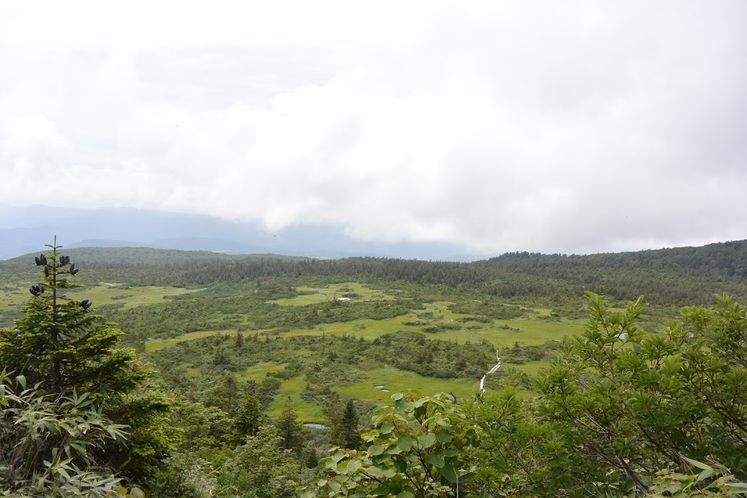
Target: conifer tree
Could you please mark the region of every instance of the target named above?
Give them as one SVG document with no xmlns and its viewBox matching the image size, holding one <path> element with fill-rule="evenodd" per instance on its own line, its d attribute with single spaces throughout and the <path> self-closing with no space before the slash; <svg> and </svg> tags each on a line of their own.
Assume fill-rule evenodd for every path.
<svg viewBox="0 0 747 498">
<path fill-rule="evenodd" d="M 79 270 L 69 257 L 61 254 L 55 238 L 49 252 L 35 257 L 35 263 L 41 272 L 41 281 L 30 287 L 31 299 L 22 309 L 23 316 L 12 328 L 0 330 L 0 369 L 21 376 L 42 395 L 73 397 L 87 394 L 113 423 L 127 425 L 128 439 L 125 447 L 119 442 L 109 441 L 96 458 L 101 464 L 137 480 L 153 475 L 170 449 L 172 438 L 164 415 L 170 411 L 170 403 L 152 382 L 151 371 L 138 364 L 134 349 L 119 348 L 119 338 L 123 334 L 116 324 L 106 322 L 94 312 L 91 301 L 72 299 L 66 292 L 81 285 L 72 282 Z"/>
<path fill-rule="evenodd" d="M 24 375 L 31 386 L 40 383 L 40 390 L 52 393 L 67 394 L 75 389 L 79 392 L 90 392 L 93 397 L 118 397 L 136 388 L 147 377 L 147 372 L 136 365 L 134 349 L 117 349 L 121 331 L 115 324 L 102 322 L 101 317 L 94 313 L 89 300 L 76 301 L 67 296 L 65 292 L 80 285 L 73 283 L 72 278 L 80 271 L 68 256 L 60 255 L 55 241 L 50 252 L 36 257 L 35 262 L 42 270 L 42 280 L 28 289 L 32 295 L 28 304 L 22 308 L 23 318 L 17 320 L 14 327 L 0 331 L 0 365 L 18 375 Z"/>
<path fill-rule="evenodd" d="M 218 496 L 265 498 L 290 498 L 298 496 L 297 489 L 305 481 L 300 464 L 289 451 L 283 449 L 283 442 L 273 426 L 263 426 L 256 436 L 248 437 L 245 443 L 236 449 L 232 458 L 225 463 L 220 471 Z"/>
<path fill-rule="evenodd" d="M 275 423 L 276 430 L 281 439 L 281 445 L 283 449 L 290 450 L 300 454 L 303 445 L 305 440 L 306 432 L 305 428 L 298 420 L 297 415 L 293 407 L 293 403 L 292 398 L 288 397 L 284 408 L 281 414 Z"/>
<path fill-rule="evenodd" d="M 355 407 L 353 400 L 349 399 L 346 404 L 345 410 L 342 417 L 342 432 L 341 436 L 345 443 L 344 446 L 350 449 L 358 449 L 361 444 L 361 439 L 358 427 L 359 423 L 359 416 Z"/>
<path fill-rule="evenodd" d="M 333 445 L 354 450 L 360 449 L 361 441 L 361 437 L 358 428 L 359 419 L 358 414 L 352 399 L 348 399 L 344 409 L 342 409 L 340 400 L 335 396 L 330 404 L 331 408 L 329 413 L 330 429 L 329 437 L 330 441 Z"/>
<path fill-rule="evenodd" d="M 260 407 L 259 401 L 253 389 L 246 393 L 244 400 L 237 413 L 234 422 L 236 430 L 241 441 L 242 441 L 248 436 L 256 436 L 259 431 L 263 417 Z"/>
</svg>

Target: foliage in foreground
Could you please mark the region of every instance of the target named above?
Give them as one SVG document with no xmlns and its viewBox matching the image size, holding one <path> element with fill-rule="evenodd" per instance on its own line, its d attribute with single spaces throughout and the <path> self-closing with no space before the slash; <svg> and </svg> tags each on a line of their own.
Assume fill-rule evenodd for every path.
<svg viewBox="0 0 747 498">
<path fill-rule="evenodd" d="M 4 371 L 0 373 L 0 481 L 4 495 L 17 497 L 70 496 L 101 497 L 114 493 L 121 480 L 113 476 L 112 469 L 100 465 L 96 459 L 96 452 L 102 450 L 107 440 L 123 441 L 126 435 L 124 426 L 113 423 L 87 393 L 79 395 L 74 390 L 70 396 L 52 396 L 41 393 L 38 386 L 26 388 L 26 379 L 21 375 L 12 380 Z"/>
<path fill-rule="evenodd" d="M 640 299 L 622 311 L 610 310 L 602 297 L 589 293 L 589 321 L 583 334 L 565 341 L 561 358 L 538 376 L 534 394 L 506 385 L 495 394 L 477 396 L 461 404 L 445 394 L 424 398 L 401 394 L 393 395 L 394 406 L 381 408 L 373 421 L 374 429 L 362 436 L 367 446 L 359 451 L 334 449 L 324 461 L 325 477 L 314 482 L 303 494 L 304 498 L 327 496 L 369 497 L 374 496 L 427 497 L 466 496 L 633 496 L 649 494 L 656 496 L 725 496 L 747 492 L 747 485 L 735 481 L 747 477 L 747 320 L 745 308 L 720 295 L 716 307 L 683 309 L 683 322 L 671 324 L 664 335 L 643 335 L 636 326 L 644 309 Z M 689 475 L 692 464 L 701 470 L 697 476 Z M 700 462 L 710 460 L 723 463 L 711 466 Z"/>
<path fill-rule="evenodd" d="M 590 295 L 590 318 L 584 334 L 567 342 L 564 356 L 539 379 L 538 387 L 541 394 L 540 411 L 545 420 L 557 424 L 574 451 L 573 457 L 595 471 L 584 478 L 586 482 L 602 479 L 601 470 L 619 475 L 620 481 L 645 493 L 656 469 L 673 468 L 683 473 L 685 469 L 683 455 L 700 460 L 712 458 L 723 463 L 741 477 L 747 477 L 747 363 L 747 324 L 744 307 L 733 303 L 727 296 L 718 296 L 718 305 L 712 308 L 686 308 L 683 312 L 684 322 L 671 324 L 664 335 L 644 335 L 635 327 L 643 309 L 641 301 L 632 304 L 623 312 L 610 310 L 600 296 Z"/>
<path fill-rule="evenodd" d="M 453 396 L 444 393 L 417 399 L 411 395 L 399 393 L 392 396 L 394 406 L 381 408 L 373 420 L 374 429 L 362 436 L 367 448 L 363 451 L 335 449 L 327 459 L 325 468 L 331 475 L 316 482 L 303 496 L 307 498 L 318 496 L 344 496 L 357 497 L 380 496 L 399 496 L 403 498 L 418 496 L 451 496 L 458 486 L 460 475 L 470 472 L 471 458 L 478 441 L 477 429 L 467 419 L 465 412 L 457 405 Z"/>
<path fill-rule="evenodd" d="M 669 470 L 659 471 L 650 492 L 651 498 L 663 498 L 667 497 L 676 498 L 725 497 L 742 495 L 747 494 L 747 483 L 737 481 L 727 468 L 719 464 L 709 465 L 692 459 L 684 458 L 691 466 L 691 470 L 699 473 L 683 474 Z"/>
</svg>

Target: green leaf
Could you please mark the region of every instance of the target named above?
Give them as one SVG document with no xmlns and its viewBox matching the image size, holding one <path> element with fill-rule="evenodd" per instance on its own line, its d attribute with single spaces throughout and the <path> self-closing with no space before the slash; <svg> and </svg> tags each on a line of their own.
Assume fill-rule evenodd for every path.
<svg viewBox="0 0 747 498">
<path fill-rule="evenodd" d="M 87 455 L 87 451 L 85 447 L 79 444 L 73 443 L 71 441 L 70 446 L 72 447 L 82 456 L 83 456 Z"/>
<path fill-rule="evenodd" d="M 452 457 L 457 456 L 459 452 L 458 451 L 456 448 L 446 448 L 443 453 L 445 457 Z"/>
<path fill-rule="evenodd" d="M 384 472 L 378 467 L 374 466 L 370 466 L 365 469 L 365 473 L 372 477 L 378 479 L 382 479 L 380 478 L 384 477 Z"/>
<path fill-rule="evenodd" d="M 377 496 L 389 496 L 390 492 L 390 490 L 388 486 L 384 485 L 381 485 L 374 489 L 372 493 Z"/>
<path fill-rule="evenodd" d="M 56 468 L 56 469 L 58 473 L 62 475 L 68 480 L 70 480 L 70 476 L 64 466 L 61 465 Z"/>
<path fill-rule="evenodd" d="M 429 399 L 427 398 L 421 398 L 419 399 L 414 401 L 413 405 L 415 408 L 419 408 L 420 407 L 427 403 L 428 403 Z"/>
<path fill-rule="evenodd" d="M 425 461 L 429 464 L 439 469 L 444 468 L 445 462 L 442 456 L 434 453 L 435 454 L 430 454 L 426 456 Z"/>
<path fill-rule="evenodd" d="M 453 466 L 449 464 L 445 464 L 442 468 L 439 469 L 439 473 L 451 483 L 456 482 L 457 478 L 457 474 Z"/>
<path fill-rule="evenodd" d="M 414 494 L 409 491 L 403 491 L 397 495 L 396 494 L 396 498 L 414 498 L 415 496 Z"/>
<path fill-rule="evenodd" d="M 387 451 L 386 452 L 390 455 L 398 455 L 402 453 L 403 453 L 403 451 L 396 443 L 392 443 L 387 447 Z"/>
<path fill-rule="evenodd" d="M 713 471 L 712 467 L 702 462 L 700 462 L 696 460 L 688 458 L 683 456 L 682 458 L 689 463 L 694 466 L 702 470 L 706 470 Z"/>
<path fill-rule="evenodd" d="M 357 471 L 362 467 L 362 463 L 358 460 L 351 460 L 348 462 L 347 469 L 348 473 L 353 473 Z"/>
<path fill-rule="evenodd" d="M 389 434 L 393 431 L 394 427 L 393 425 L 389 424 L 383 424 L 379 429 L 381 434 Z"/>
<path fill-rule="evenodd" d="M 710 477 L 714 474 L 714 470 L 704 470 L 698 475 L 697 480 L 700 481 L 706 479 Z"/>
<path fill-rule="evenodd" d="M 453 440 L 453 436 L 449 433 L 441 431 L 441 432 L 434 433 L 438 441 L 442 443 L 449 443 Z"/>
<path fill-rule="evenodd" d="M 418 442 L 422 448 L 428 448 L 434 445 L 437 439 L 435 433 L 426 433 L 418 437 Z"/>
<path fill-rule="evenodd" d="M 329 456 L 329 458 L 332 462 L 337 463 L 343 459 L 346 455 L 343 451 L 338 449 L 337 451 Z"/>
<path fill-rule="evenodd" d="M 412 437 L 408 435 L 403 435 L 398 438 L 397 443 L 397 447 L 404 451 L 409 451 L 412 447 L 414 441 Z"/>
<path fill-rule="evenodd" d="M 375 456 L 380 455 L 384 452 L 385 448 L 383 445 L 373 445 L 369 448 L 368 452 L 370 455 Z"/>
</svg>

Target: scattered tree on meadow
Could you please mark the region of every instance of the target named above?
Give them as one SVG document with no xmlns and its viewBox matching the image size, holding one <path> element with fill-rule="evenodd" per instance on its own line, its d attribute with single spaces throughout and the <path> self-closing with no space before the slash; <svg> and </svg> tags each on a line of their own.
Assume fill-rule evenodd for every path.
<svg viewBox="0 0 747 498">
<path fill-rule="evenodd" d="M 241 442 L 248 436 L 254 436 L 258 433 L 264 417 L 260 407 L 259 401 L 254 390 L 250 388 L 246 393 L 243 401 L 238 411 L 234 420 L 235 428 Z"/>
<path fill-rule="evenodd" d="M 209 406 L 214 406 L 219 408 L 232 418 L 237 414 L 238 405 L 239 387 L 236 378 L 231 374 L 227 374 L 219 384 L 209 391 L 205 399 L 205 404 Z M 224 351 L 220 348 L 215 351 Z"/>
<path fill-rule="evenodd" d="M 288 397 L 283 410 L 275 422 L 275 427 L 281 440 L 281 448 L 294 451 L 296 454 L 300 454 L 304 444 L 306 429 L 299 421 L 293 406 L 293 402 L 292 398 Z"/>
<path fill-rule="evenodd" d="M 359 428 L 359 417 L 352 399 L 348 399 L 343 410 L 335 415 L 337 416 L 330 420 L 330 441 L 333 445 L 350 449 L 358 449 L 361 445 L 361 440 Z"/>
</svg>

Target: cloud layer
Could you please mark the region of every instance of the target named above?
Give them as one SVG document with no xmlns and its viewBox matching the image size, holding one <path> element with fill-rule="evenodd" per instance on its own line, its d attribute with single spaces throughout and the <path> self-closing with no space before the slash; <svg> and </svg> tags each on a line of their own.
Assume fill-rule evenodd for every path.
<svg viewBox="0 0 747 498">
<path fill-rule="evenodd" d="M 190 9 L 178 4 L 50 4 L 42 16 L 37 8 L 0 6 L 0 173 L 0 202 L 13 205 L 44 204 L 85 207 L 129 206 L 261 221 L 271 230 L 308 222 L 331 222 L 366 240 L 453 241 L 481 251 L 593 252 L 693 244 L 747 238 L 742 213 L 747 212 L 747 119 L 746 4 L 737 0 L 713 4 L 672 2 L 490 2 L 470 4 L 378 2 L 362 8 L 349 2 L 263 2 L 236 10 L 234 2 L 204 4 Z"/>
</svg>

